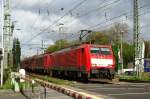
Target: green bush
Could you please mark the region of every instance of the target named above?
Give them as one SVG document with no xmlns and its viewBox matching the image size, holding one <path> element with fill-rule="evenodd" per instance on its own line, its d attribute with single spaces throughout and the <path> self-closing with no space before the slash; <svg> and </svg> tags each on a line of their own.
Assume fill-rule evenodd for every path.
<svg viewBox="0 0 150 99">
<path fill-rule="evenodd" d="M 1 87 L 0 88 L 1 89 L 12 89 L 11 80 L 12 79 L 8 79 L 3 83 L 5 84 Z"/>
<path fill-rule="evenodd" d="M 121 80 L 125 80 L 136 81 L 150 81 L 150 73 L 144 73 L 146 72 L 142 73 L 141 79 L 135 76 L 125 76 L 125 75 L 120 77 L 119 79 Z"/>
<path fill-rule="evenodd" d="M 150 73 L 148 73 L 144 72 L 142 75 L 142 80 L 150 81 Z"/>
</svg>

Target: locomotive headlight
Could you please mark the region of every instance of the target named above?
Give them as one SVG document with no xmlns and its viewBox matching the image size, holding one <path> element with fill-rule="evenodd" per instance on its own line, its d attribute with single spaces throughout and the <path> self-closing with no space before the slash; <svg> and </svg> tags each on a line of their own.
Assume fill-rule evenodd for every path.
<svg viewBox="0 0 150 99">
<path fill-rule="evenodd" d="M 92 66 L 97 66 L 97 64 L 92 64 Z"/>
</svg>

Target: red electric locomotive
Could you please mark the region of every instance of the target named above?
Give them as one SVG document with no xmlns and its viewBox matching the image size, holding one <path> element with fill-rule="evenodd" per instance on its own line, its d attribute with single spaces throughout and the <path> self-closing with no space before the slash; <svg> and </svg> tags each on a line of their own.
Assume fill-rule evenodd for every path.
<svg viewBox="0 0 150 99">
<path fill-rule="evenodd" d="M 53 52 L 55 53 L 45 54 L 37 56 L 24 60 L 22 66 L 26 68 L 25 69 L 31 70 L 31 66 L 33 71 L 42 71 L 50 74 L 54 76 L 64 76 L 77 77 L 87 79 L 91 79 L 95 78 L 113 79 L 115 71 L 114 72 L 115 65 L 115 61 L 112 49 L 110 45 L 98 45 L 86 44 L 82 44 L 82 45 L 70 47 L 70 48 L 63 49 L 59 51 Z M 26 60 L 30 62 L 31 58 L 33 63 L 28 64 L 29 65 L 24 64 Z M 31 65 L 29 64 L 32 64 L 32 67 Z"/>
</svg>

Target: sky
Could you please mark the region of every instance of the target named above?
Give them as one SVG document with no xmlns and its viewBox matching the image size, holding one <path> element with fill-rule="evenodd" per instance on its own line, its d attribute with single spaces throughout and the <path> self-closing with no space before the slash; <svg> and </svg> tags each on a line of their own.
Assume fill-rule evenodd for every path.
<svg viewBox="0 0 150 99">
<path fill-rule="evenodd" d="M 40 50 L 42 40 L 44 40 L 45 47 L 49 46 L 47 45 L 52 45 L 57 40 L 65 38 L 66 39 L 77 39 L 77 37 L 79 30 L 86 29 L 97 30 L 97 31 L 101 30 L 106 29 L 111 26 L 112 23 L 117 22 L 126 23 L 129 25 L 130 29 L 130 33 L 132 36 L 133 20 L 133 0 L 11 0 L 11 18 L 15 25 L 14 36 L 15 37 L 19 38 L 19 39 L 21 43 L 22 51 L 22 55 L 25 56 L 33 55 L 37 53 L 37 52 L 41 52 L 41 48 Z M 150 33 L 149 35 L 150 27 L 149 29 L 150 23 L 150 0 L 139 0 L 139 11 L 140 19 L 141 33 L 141 37 L 146 40 L 150 40 Z M 36 45 L 31 45 L 34 44 Z"/>
</svg>

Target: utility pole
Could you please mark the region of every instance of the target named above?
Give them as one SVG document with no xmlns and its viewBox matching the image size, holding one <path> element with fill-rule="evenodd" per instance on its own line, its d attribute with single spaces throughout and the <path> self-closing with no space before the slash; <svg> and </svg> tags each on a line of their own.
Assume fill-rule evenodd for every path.
<svg viewBox="0 0 150 99">
<path fill-rule="evenodd" d="M 121 58 L 121 72 L 123 75 L 123 37 L 124 31 L 121 31 L 120 34 L 120 40 L 121 44 L 120 49 L 121 54 L 120 52 L 121 56 L 120 54 Z"/>
<path fill-rule="evenodd" d="M 0 63 L 1 69 L 0 73 L 1 72 L 0 74 L 1 78 L 0 77 L 1 82 L 0 80 L 1 84 L 1 88 L 3 85 L 3 59 L 4 53 L 3 42 L 4 44 L 3 39 L 3 33 L 4 33 L 3 29 L 4 25 L 4 20 L 3 22 L 4 18 L 4 10 L 3 6 L 4 8 L 4 4 L 3 0 L 1 0 L 1 7 L 0 5 L 1 9 L 0 7 L 2 13 L 1 14 L 0 18 L 1 17 L 0 21 L 1 20 L 2 21 L 1 24 L 1 55 L 2 53 Z"/>
<path fill-rule="evenodd" d="M 141 66 L 140 67 L 141 62 L 140 64 L 142 56 L 141 53 L 142 50 L 141 47 L 140 43 L 141 45 L 140 41 L 141 43 L 140 36 L 140 30 L 139 19 L 138 4 L 138 0 L 133 0 L 134 7 L 133 8 L 134 13 L 133 16 L 134 14 L 133 21 L 133 26 L 134 24 L 133 30 L 134 34 L 133 32 L 134 47 L 134 56 L 135 60 L 134 58 L 134 63 L 136 70 L 137 77 L 141 77 L 140 76 L 141 71 L 140 73 L 141 68 L 140 70 Z"/>
<path fill-rule="evenodd" d="M 44 40 L 42 40 L 42 46 L 41 44 L 42 48 L 41 47 L 42 50 L 42 54 L 44 54 L 45 47 L 44 42 Z"/>
<path fill-rule="evenodd" d="M 64 35 L 63 26 L 65 24 L 61 23 L 59 25 L 59 29 L 60 37 Z M 61 50 L 62 46 L 62 40 L 64 39 L 60 39 L 59 43 L 59 47 Z"/>
</svg>

